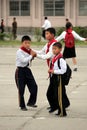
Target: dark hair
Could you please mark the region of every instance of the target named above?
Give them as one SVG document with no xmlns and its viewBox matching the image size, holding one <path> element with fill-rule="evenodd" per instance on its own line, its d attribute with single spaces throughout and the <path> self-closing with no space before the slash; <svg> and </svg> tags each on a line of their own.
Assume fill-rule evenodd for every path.
<svg viewBox="0 0 87 130">
<path fill-rule="evenodd" d="M 55 37 L 56 33 L 56 30 L 55 29 L 51 27 L 52 28 L 49 28 L 45 31 L 51 32 L 49 33 L 54 34 Z"/>
<path fill-rule="evenodd" d="M 66 29 L 70 29 L 68 28 L 72 27 L 72 23 L 68 22 L 67 24 L 66 22 Z"/>
<path fill-rule="evenodd" d="M 69 21 L 68 17 L 67 19 L 66 17 L 66 21 Z"/>
<path fill-rule="evenodd" d="M 45 18 L 45 20 L 49 18 L 45 17 L 44 20 Z"/>
<path fill-rule="evenodd" d="M 16 20 L 16 17 L 12 18 L 15 20 Z"/>
<path fill-rule="evenodd" d="M 31 38 L 28 36 L 26 35 L 22 37 L 21 42 L 24 42 L 26 40 L 31 41 Z"/>
<path fill-rule="evenodd" d="M 62 44 L 59 42 L 57 42 L 52 45 L 60 49 L 62 48 Z"/>
</svg>

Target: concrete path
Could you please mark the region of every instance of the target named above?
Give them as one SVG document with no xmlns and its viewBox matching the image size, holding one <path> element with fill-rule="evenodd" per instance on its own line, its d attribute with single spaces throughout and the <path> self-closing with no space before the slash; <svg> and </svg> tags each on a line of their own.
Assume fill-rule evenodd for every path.
<svg viewBox="0 0 87 130">
<path fill-rule="evenodd" d="M 49 130 L 86 130 L 87 128 L 87 48 L 77 48 L 78 71 L 79 72 L 73 72 L 72 78 L 70 83 L 68 87 L 67 88 L 67 92 L 71 102 L 71 106 L 69 107 L 67 111 L 68 115 L 66 118 L 60 118 L 55 116 L 56 112 L 52 114 L 49 114 L 47 110 L 48 105 L 46 97 L 46 93 L 49 82 L 49 80 L 47 80 L 48 75 L 47 73 L 47 69 L 46 62 L 38 59 L 34 60 L 31 68 L 35 76 L 38 86 L 38 97 L 37 102 L 38 108 L 33 109 L 29 107 L 27 112 L 22 112 L 18 107 L 17 89 L 14 81 L 15 65 L 15 59 L 17 48 L 0 48 L 0 130 Z M 27 89 L 26 87 L 25 98 L 27 104 L 27 102 L 29 94 Z M 68 62 L 71 66 L 73 68 L 71 60 L 68 60 Z"/>
</svg>

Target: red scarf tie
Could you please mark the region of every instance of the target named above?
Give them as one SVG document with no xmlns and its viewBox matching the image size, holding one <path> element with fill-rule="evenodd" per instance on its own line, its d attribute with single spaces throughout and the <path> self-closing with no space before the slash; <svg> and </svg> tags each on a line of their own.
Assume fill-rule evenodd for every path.
<svg viewBox="0 0 87 130">
<path fill-rule="evenodd" d="M 61 53 L 57 55 L 52 58 L 52 63 L 51 61 L 50 69 L 52 70 L 54 66 L 54 63 L 59 59 L 63 57 L 63 55 Z"/>
<path fill-rule="evenodd" d="M 24 47 L 19 48 L 30 55 L 31 49 L 27 49 Z"/>
<path fill-rule="evenodd" d="M 47 47 L 46 54 L 49 52 L 50 46 L 54 43 L 58 41 L 54 39 L 52 39 L 49 43 L 48 41 Z M 47 64 L 49 68 L 49 65 L 50 59 L 47 59 Z"/>
</svg>

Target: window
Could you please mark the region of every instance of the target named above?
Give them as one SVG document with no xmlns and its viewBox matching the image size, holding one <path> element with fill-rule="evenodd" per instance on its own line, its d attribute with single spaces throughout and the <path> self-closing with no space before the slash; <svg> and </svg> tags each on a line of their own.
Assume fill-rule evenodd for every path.
<svg viewBox="0 0 87 130">
<path fill-rule="evenodd" d="M 44 0 L 44 16 L 64 16 L 65 8 L 65 0 Z"/>
<path fill-rule="evenodd" d="M 87 16 L 87 0 L 79 0 L 79 15 L 82 16 Z"/>
<path fill-rule="evenodd" d="M 10 0 L 10 6 L 9 4 L 10 10 L 10 16 L 30 16 L 30 0 Z"/>
</svg>

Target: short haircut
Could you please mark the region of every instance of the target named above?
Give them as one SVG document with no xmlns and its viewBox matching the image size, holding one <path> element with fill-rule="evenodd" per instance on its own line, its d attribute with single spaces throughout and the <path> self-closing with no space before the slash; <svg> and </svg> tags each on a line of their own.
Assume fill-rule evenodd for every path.
<svg viewBox="0 0 87 130">
<path fill-rule="evenodd" d="M 68 28 L 72 27 L 72 24 L 73 23 L 70 22 L 66 23 L 66 29 L 70 29 Z"/>
<path fill-rule="evenodd" d="M 69 21 L 68 17 L 67 19 L 66 17 L 66 21 Z"/>
<path fill-rule="evenodd" d="M 56 30 L 55 29 L 51 27 L 52 28 L 49 28 L 45 31 L 51 32 L 49 33 L 54 34 L 55 37 L 56 33 Z"/>
<path fill-rule="evenodd" d="M 58 48 L 61 49 L 62 49 L 62 44 L 59 42 L 57 42 L 52 45 Z"/>
<path fill-rule="evenodd" d="M 15 20 L 16 20 L 16 17 L 12 18 Z"/>
<path fill-rule="evenodd" d="M 31 38 L 28 36 L 26 35 L 22 37 L 21 42 L 27 41 L 25 40 L 31 41 Z"/>
<path fill-rule="evenodd" d="M 45 18 L 45 20 L 49 18 L 45 17 L 44 20 Z"/>
</svg>

